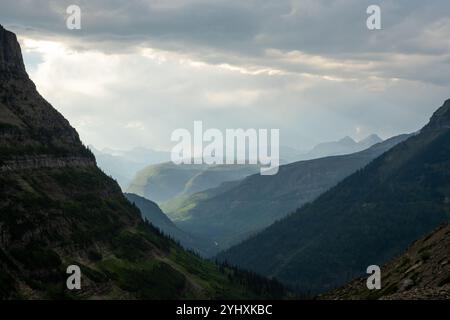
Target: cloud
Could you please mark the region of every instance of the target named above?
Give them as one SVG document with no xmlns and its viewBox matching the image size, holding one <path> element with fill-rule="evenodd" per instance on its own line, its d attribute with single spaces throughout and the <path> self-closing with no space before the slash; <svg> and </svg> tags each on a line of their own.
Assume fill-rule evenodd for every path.
<svg viewBox="0 0 450 320">
<path fill-rule="evenodd" d="M 77 128 L 85 142 L 103 146 L 123 148 L 140 145 L 169 149 L 171 130 L 182 127 L 191 128 L 193 120 L 203 120 L 206 126 L 221 128 L 281 128 L 282 144 L 303 148 L 323 140 L 334 140 L 342 136 L 375 132 L 385 137 L 395 134 L 415 130 L 425 123 L 432 111 L 448 97 L 450 66 L 450 5 L 449 1 L 389 0 L 378 1 L 382 10 L 382 31 L 370 31 L 365 27 L 366 9 L 373 1 L 363 0 L 250 0 L 246 1 L 222 0 L 121 1 L 115 0 L 43 1 L 18 0 L 0 3 L 0 23 L 18 33 L 24 51 L 27 67 L 38 88 Z M 82 10 L 82 30 L 70 31 L 65 28 L 65 9 L 70 4 L 79 4 Z"/>
</svg>

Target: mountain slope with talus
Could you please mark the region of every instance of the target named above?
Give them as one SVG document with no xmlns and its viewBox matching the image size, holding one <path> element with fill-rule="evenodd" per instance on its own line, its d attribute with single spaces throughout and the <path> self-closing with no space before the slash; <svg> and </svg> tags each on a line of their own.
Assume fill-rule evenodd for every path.
<svg viewBox="0 0 450 320">
<path fill-rule="evenodd" d="M 15 35 L 0 26 L 0 299 L 106 299 L 249 298 L 271 297 L 271 293 L 265 287 L 269 280 L 261 280 L 258 285 L 241 278 L 235 280 L 235 271 L 222 268 L 185 251 L 174 242 L 161 234 L 156 228 L 142 220 L 139 210 L 124 197 L 117 183 L 107 176 L 97 167 L 95 159 L 91 152 L 83 146 L 76 131 L 62 115 L 40 96 L 25 70 L 19 45 Z M 78 265 L 82 271 L 81 290 L 69 291 L 66 286 L 66 270 L 69 265 Z"/>
<path fill-rule="evenodd" d="M 364 168 L 350 176 L 310 204 L 304 206 L 286 218 L 276 223 L 250 239 L 220 254 L 218 258 L 281 280 L 286 283 L 299 286 L 302 290 L 316 292 L 325 292 L 365 273 L 367 266 L 375 264 L 381 265 L 400 254 L 413 242 L 448 220 L 450 216 L 449 200 L 450 194 L 450 100 L 448 100 L 434 114 L 427 125 L 418 134 L 399 144 L 376 159 Z"/>
<path fill-rule="evenodd" d="M 319 297 L 321 299 L 352 299 L 415 300 L 431 300 L 441 299 L 446 300 L 450 299 L 450 258 L 449 254 L 450 242 L 450 224 L 447 223 L 425 237 L 415 242 L 401 255 L 381 268 L 381 289 L 377 290 L 367 290 L 366 278 L 357 279 L 349 283 L 342 287 L 325 294 Z"/>
</svg>

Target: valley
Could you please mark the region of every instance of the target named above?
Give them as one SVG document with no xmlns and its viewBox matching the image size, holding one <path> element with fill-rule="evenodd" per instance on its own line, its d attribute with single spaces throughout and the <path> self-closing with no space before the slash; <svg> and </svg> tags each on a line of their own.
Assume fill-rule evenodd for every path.
<svg viewBox="0 0 450 320">
<path fill-rule="evenodd" d="M 450 1 L 381 1 L 376 5 L 351 0 L 247 1 L 220 0 L 134 1 L 83 1 L 73 4 L 50 0 L 0 1 L 0 300 L 157 300 L 141 303 L 147 317 L 210 318 L 217 316 L 281 316 L 281 310 L 302 317 L 310 304 L 313 312 L 332 309 L 321 300 L 450 300 L 450 62 Z M 108 310 L 138 311 L 114 301 Z M 352 314 L 346 303 L 332 304 Z M 29 310 L 12 303 L 14 311 Z"/>
<path fill-rule="evenodd" d="M 254 174 L 237 181 L 225 183 L 218 187 L 189 195 L 176 197 L 162 206 L 168 216 L 182 229 L 192 234 L 212 241 L 218 244 L 207 253 L 211 256 L 240 242 L 275 222 L 285 217 L 303 205 L 313 200 L 351 174 L 362 168 L 372 160 L 397 144 L 407 139 L 410 135 L 401 135 L 377 144 L 363 151 L 346 155 L 326 157 L 312 160 L 296 162 L 281 166 L 277 175 L 264 177 L 258 174 Z"/>
</svg>

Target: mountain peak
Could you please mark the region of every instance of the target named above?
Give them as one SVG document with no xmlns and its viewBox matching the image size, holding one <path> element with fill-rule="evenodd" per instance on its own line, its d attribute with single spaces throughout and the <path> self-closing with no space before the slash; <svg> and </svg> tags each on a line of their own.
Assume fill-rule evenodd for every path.
<svg viewBox="0 0 450 320">
<path fill-rule="evenodd" d="M 339 140 L 338 142 L 342 144 L 344 144 L 351 145 L 356 144 L 355 140 L 348 136 L 345 136 L 345 137 Z"/>
<path fill-rule="evenodd" d="M 15 128 L 6 133 L 0 132 L 0 146 L 9 148 L 10 152 L 2 152 L 2 158 L 11 158 L 33 152 L 42 156 L 70 155 L 74 157 L 89 158 L 85 161 L 93 162 L 93 156 L 82 144 L 76 131 L 64 117 L 55 109 L 38 93 L 34 84 L 27 74 L 24 65 L 20 46 L 14 33 L 13 33 L 0 26 L 0 124 Z"/>
<path fill-rule="evenodd" d="M 370 145 L 370 146 L 383 141 L 377 134 L 370 134 L 370 135 L 363 139 L 358 142 L 358 144 L 362 144 L 366 145 L 366 144 Z"/>
<path fill-rule="evenodd" d="M 434 112 L 433 116 L 431 118 L 429 124 L 424 128 L 429 129 L 441 129 L 445 128 L 446 129 L 450 128 L 450 99 L 449 99 L 444 102 L 444 103 L 438 110 Z"/>
<path fill-rule="evenodd" d="M 5 29 L 0 24 L 0 78 L 2 79 L 19 78 L 28 77 L 26 73 L 24 65 L 20 47 L 15 34 Z"/>
<path fill-rule="evenodd" d="M 450 99 L 448 99 L 444 102 L 444 106 L 450 106 Z"/>
</svg>

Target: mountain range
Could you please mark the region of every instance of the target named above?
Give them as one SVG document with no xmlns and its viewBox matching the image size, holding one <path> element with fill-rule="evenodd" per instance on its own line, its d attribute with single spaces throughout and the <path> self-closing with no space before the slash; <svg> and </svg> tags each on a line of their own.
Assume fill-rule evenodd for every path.
<svg viewBox="0 0 450 320">
<path fill-rule="evenodd" d="M 254 174 L 239 181 L 230 182 L 213 189 L 209 189 L 189 196 L 177 197 L 162 206 L 166 214 L 182 229 L 201 238 L 210 239 L 216 244 L 208 255 L 213 255 L 247 238 L 278 220 L 283 218 L 304 204 L 311 201 L 349 175 L 353 173 L 403 140 L 407 139 L 410 135 L 401 135 L 377 144 L 363 151 L 347 155 L 335 156 L 297 162 L 281 166 L 278 173 L 272 176 L 263 176 L 259 174 Z"/>
<path fill-rule="evenodd" d="M 127 192 L 136 194 L 161 204 L 174 198 L 185 196 L 211 188 L 218 187 L 222 182 L 239 180 L 249 175 L 259 171 L 258 165 L 217 165 L 195 164 L 182 164 L 178 165 L 171 162 L 167 162 L 161 164 L 151 165 L 138 172 L 127 189 Z"/>
<path fill-rule="evenodd" d="M 357 142 L 353 139 L 351 137 L 347 136 L 337 141 L 327 142 L 321 143 L 315 146 L 309 151 L 301 155 L 298 160 L 304 160 L 315 159 L 329 156 L 350 154 L 364 150 L 370 147 L 383 141 L 377 134 L 372 134 Z"/>
<path fill-rule="evenodd" d="M 142 195 L 161 204 L 167 201 L 171 201 L 175 197 L 184 196 L 218 186 L 223 182 L 236 180 L 257 172 L 258 167 L 249 165 L 245 166 L 235 165 L 231 166 L 221 165 L 175 165 L 170 162 L 170 152 L 158 151 L 146 148 L 134 148 L 130 150 L 105 149 L 99 150 L 90 144 L 89 149 L 93 152 L 100 168 L 107 174 L 117 180 L 122 190 Z M 373 134 L 358 142 L 349 137 L 333 142 L 328 142 L 319 144 L 307 152 L 284 146 L 280 147 L 280 163 L 284 164 L 304 160 L 336 155 L 349 154 L 363 150 L 382 141 L 377 135 Z"/>
<path fill-rule="evenodd" d="M 312 292 L 325 292 L 365 273 L 367 266 L 375 264 L 381 265 L 403 252 L 413 242 L 449 220 L 450 214 L 450 144 L 450 99 L 433 114 L 427 125 L 417 134 L 400 143 L 320 196 L 313 202 L 305 205 L 284 219 L 280 220 L 253 237 L 218 255 L 218 259 L 255 271 Z"/>
</svg>

